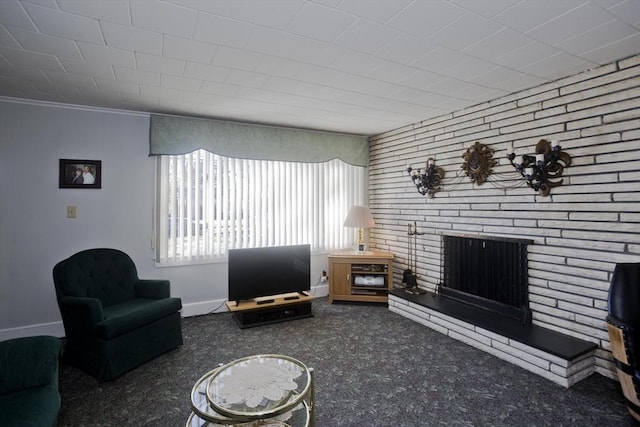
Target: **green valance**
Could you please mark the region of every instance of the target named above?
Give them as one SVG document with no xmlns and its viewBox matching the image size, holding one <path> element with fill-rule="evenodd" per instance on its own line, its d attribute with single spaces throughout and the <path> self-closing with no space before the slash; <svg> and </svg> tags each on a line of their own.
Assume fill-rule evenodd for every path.
<svg viewBox="0 0 640 427">
<path fill-rule="evenodd" d="M 203 149 L 225 157 L 265 160 L 286 161 L 314 163 L 323 162 L 338 158 L 349 164 L 363 167 L 368 165 L 368 137 L 345 134 L 250 124 L 216 120 L 152 114 L 150 125 L 150 155 L 175 155 L 188 153 L 199 149 Z"/>
</svg>

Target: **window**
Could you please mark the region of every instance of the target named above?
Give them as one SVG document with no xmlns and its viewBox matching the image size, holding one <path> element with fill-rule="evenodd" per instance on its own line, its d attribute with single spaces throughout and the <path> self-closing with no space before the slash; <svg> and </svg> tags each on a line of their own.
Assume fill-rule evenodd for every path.
<svg viewBox="0 0 640 427">
<path fill-rule="evenodd" d="M 228 249 L 310 243 L 313 252 L 329 251 L 348 247 L 354 240 L 355 230 L 343 227 L 343 223 L 350 207 L 355 204 L 365 204 L 367 169 L 350 165 L 336 159 L 325 163 L 302 163 L 227 158 L 202 150 L 182 155 L 166 155 L 158 157 L 158 207 L 156 217 L 156 250 L 158 263 L 176 263 L 205 262 L 225 258 Z"/>
</svg>

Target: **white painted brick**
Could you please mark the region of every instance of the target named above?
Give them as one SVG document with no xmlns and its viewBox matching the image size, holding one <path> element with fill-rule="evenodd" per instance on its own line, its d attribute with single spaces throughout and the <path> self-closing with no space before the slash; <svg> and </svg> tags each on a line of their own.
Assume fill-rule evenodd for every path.
<svg viewBox="0 0 640 427">
<path fill-rule="evenodd" d="M 449 329 L 448 335 L 452 338 L 465 343 L 472 346 L 476 347 L 480 346 L 485 347 L 490 347 L 492 341 L 478 334 L 469 334 L 463 333 L 469 331 L 463 330 Z"/>
<path fill-rule="evenodd" d="M 509 339 L 505 337 L 480 327 L 475 327 L 475 330 L 477 333 L 487 337 L 493 341 L 496 341 L 504 344 L 508 344 L 509 343 Z"/>
<path fill-rule="evenodd" d="M 535 242 L 530 248 L 530 297 L 534 314 L 534 323 L 584 339 L 598 341 L 601 354 L 609 354 L 608 338 L 599 313 L 605 313 L 608 286 L 612 269 L 616 262 L 637 262 L 640 258 L 640 160 L 640 95 L 640 55 L 462 110 L 371 137 L 369 203 L 375 210 L 377 226 L 371 230 L 371 242 L 396 253 L 399 268 L 406 262 L 406 222 L 418 221 L 430 238 L 421 239 L 417 262 L 421 286 L 434 287 L 440 278 L 439 236 L 434 233 L 441 230 L 520 237 L 531 236 Z M 512 143 L 518 155 L 532 153 L 536 142 L 542 138 L 557 139 L 572 158 L 572 165 L 565 170 L 564 184 L 552 189 L 550 197 L 541 197 L 525 186 L 505 158 L 506 147 Z M 443 189 L 432 200 L 420 196 L 405 175 L 404 165 L 408 159 L 426 159 L 427 154 L 435 157 L 446 173 Z M 472 143 L 479 140 L 495 150 L 494 156 L 499 162 L 488 182 L 480 186 L 474 185 L 460 171 L 461 156 Z M 560 380 L 556 373 L 550 373 L 557 383 L 571 383 L 589 370 L 583 370 Z M 596 371 L 612 374 L 614 367 L 596 360 Z M 563 310 L 576 316 L 569 324 L 559 323 Z M 549 316 L 549 307 L 556 316 Z"/>
<path fill-rule="evenodd" d="M 546 352 L 537 349 L 514 340 L 510 340 L 510 346 L 519 351 L 532 357 L 546 361 L 545 367 L 552 363 L 557 365 L 566 367 L 569 366 L 569 362 L 566 360 Z"/>
</svg>

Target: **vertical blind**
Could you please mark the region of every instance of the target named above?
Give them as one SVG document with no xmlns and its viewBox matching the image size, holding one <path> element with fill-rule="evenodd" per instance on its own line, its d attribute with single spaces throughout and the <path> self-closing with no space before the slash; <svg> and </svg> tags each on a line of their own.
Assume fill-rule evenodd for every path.
<svg viewBox="0 0 640 427">
<path fill-rule="evenodd" d="M 204 150 L 198 150 L 185 155 L 166 155 L 158 157 L 158 203 L 156 213 L 156 254 L 158 263 L 179 263 L 204 262 L 226 257 L 228 249 L 301 244 L 310 244 L 313 252 L 319 252 L 346 248 L 353 243 L 355 231 L 342 225 L 351 205 L 365 204 L 367 168 L 354 166 L 337 159 L 322 163 L 309 163 L 238 159 L 220 156 Z"/>
</svg>

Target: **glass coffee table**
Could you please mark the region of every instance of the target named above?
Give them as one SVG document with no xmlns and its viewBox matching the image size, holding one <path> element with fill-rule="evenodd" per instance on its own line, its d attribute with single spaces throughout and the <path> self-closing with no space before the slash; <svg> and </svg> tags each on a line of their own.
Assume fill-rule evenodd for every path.
<svg viewBox="0 0 640 427">
<path fill-rule="evenodd" d="M 267 354 L 242 358 L 220 366 L 206 373 L 195 384 L 191 393 L 192 412 L 187 422 L 187 427 L 222 426 L 232 425 L 245 427 L 254 426 L 313 426 L 314 398 L 313 371 L 296 359 L 282 355 Z"/>
</svg>

